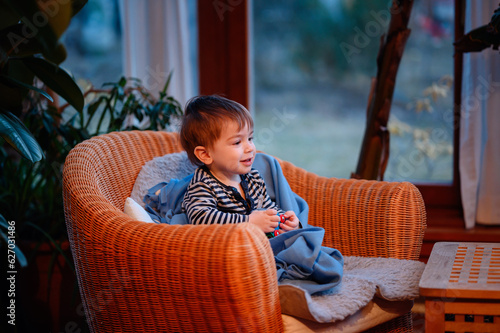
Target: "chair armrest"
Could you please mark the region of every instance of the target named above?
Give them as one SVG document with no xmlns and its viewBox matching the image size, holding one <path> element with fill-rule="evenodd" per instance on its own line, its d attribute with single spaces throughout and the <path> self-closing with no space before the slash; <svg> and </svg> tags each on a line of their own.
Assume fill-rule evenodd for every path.
<svg viewBox="0 0 500 333">
<path fill-rule="evenodd" d="M 177 226 L 150 224 L 133 221 L 126 216 L 112 211 L 101 211 L 103 221 L 107 220 L 106 224 L 75 230 L 73 225 L 72 247 L 77 264 L 80 287 L 92 331 L 110 332 L 114 331 L 195 332 L 209 331 L 216 332 L 278 332 L 283 330 L 275 264 L 269 242 L 262 232 L 250 224 L 195 226 L 191 225 Z"/>
<path fill-rule="evenodd" d="M 294 166 L 290 162 L 280 161 L 284 174 L 293 190 L 309 203 L 309 224 L 325 228 L 324 246 L 335 247 L 345 255 L 377 257 L 389 257 L 403 259 L 418 260 L 426 226 L 426 213 L 423 199 L 419 191 L 413 184 L 406 182 L 392 182 L 349 179 L 341 179 L 321 177 Z"/>
</svg>

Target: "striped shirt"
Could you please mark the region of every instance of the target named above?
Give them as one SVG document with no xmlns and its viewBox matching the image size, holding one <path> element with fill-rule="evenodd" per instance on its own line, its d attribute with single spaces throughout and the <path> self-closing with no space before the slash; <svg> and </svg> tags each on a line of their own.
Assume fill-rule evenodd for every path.
<svg viewBox="0 0 500 333">
<path fill-rule="evenodd" d="M 206 166 L 197 168 L 187 190 L 182 205 L 183 211 L 187 213 L 188 218 L 191 224 L 219 224 L 248 222 L 250 213 L 257 208 L 270 209 L 276 209 L 280 214 L 284 213 L 270 198 L 267 193 L 264 181 L 256 169 L 252 169 L 248 174 L 240 175 L 242 188 L 245 194 L 245 198 L 242 197 L 237 189 L 231 186 L 225 185 L 213 176 Z"/>
</svg>

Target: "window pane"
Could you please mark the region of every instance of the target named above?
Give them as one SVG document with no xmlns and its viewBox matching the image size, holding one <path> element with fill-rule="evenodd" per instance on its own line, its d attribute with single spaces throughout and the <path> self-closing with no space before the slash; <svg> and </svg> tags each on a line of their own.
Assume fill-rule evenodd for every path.
<svg viewBox="0 0 500 333">
<path fill-rule="evenodd" d="M 296 0 L 292 1 L 275 1 L 253 0 L 253 11 L 254 89 L 256 128 L 255 139 L 259 149 L 289 161 L 308 170 L 324 176 L 347 177 L 355 170 L 364 130 L 367 98 L 371 80 L 376 72 L 374 55 L 378 48 L 378 37 L 360 41 L 358 30 L 373 18 L 370 12 L 386 8 L 387 1 Z M 385 31 L 385 23 L 379 29 L 378 33 Z"/>
<path fill-rule="evenodd" d="M 355 171 L 365 127 L 367 102 L 372 78 L 376 75 L 376 59 L 381 35 L 386 32 L 390 17 L 389 2 L 384 0 L 377 1 L 313 0 L 275 1 L 253 0 L 253 36 L 254 106 L 256 125 L 255 139 L 259 149 L 284 159 L 318 174 L 331 177 L 350 177 L 351 172 Z M 399 74 L 397 85 L 403 85 L 404 90 L 398 89 L 395 93 L 390 125 L 398 125 L 395 119 L 417 128 L 415 121 L 429 125 L 437 124 L 435 119 L 427 119 L 411 110 L 407 110 L 407 106 L 412 105 L 430 83 L 443 84 L 450 81 L 439 79 L 445 74 L 452 74 L 452 59 L 451 44 L 445 38 L 452 39 L 445 31 L 431 39 L 420 34 L 430 33 L 424 29 L 423 33 L 413 32 L 410 38 L 419 38 L 411 44 L 414 53 L 405 53 L 403 59 L 421 57 L 420 63 L 428 65 L 430 60 L 422 57 L 439 56 L 440 62 L 435 64 L 441 71 L 435 72 L 433 68 L 422 68 L 418 70 L 418 77 L 413 77 L 417 71 L 412 63 L 400 66 L 410 72 L 403 77 L 413 83 L 404 82 Z M 391 135 L 391 158 L 386 176 L 393 178 L 415 178 L 416 174 L 408 175 L 395 170 L 400 166 L 392 161 L 401 160 L 401 152 L 412 152 L 412 136 L 406 134 L 401 136 Z M 414 14 L 418 7 L 430 8 L 443 6 L 433 12 L 442 21 L 443 14 L 449 21 L 447 14 L 448 2 L 439 2 L 424 1 L 415 3 Z M 417 13 L 412 19 L 424 28 L 426 23 Z M 443 174 L 444 167 L 434 168 L 433 174 Z M 449 92 L 447 98 L 441 98 L 436 102 L 440 105 L 451 98 Z M 421 46 L 421 39 L 425 39 L 425 47 L 432 47 L 433 53 Z M 448 154 L 449 146 L 443 146 L 443 153 Z M 446 170 L 451 173 L 451 163 Z M 401 125 L 396 130 L 407 127 Z M 442 29 L 448 28 L 444 23 Z"/>
<path fill-rule="evenodd" d="M 117 82 L 123 74 L 121 33 L 120 24 L 120 18 L 117 0 L 89 0 L 88 2 L 78 14 L 74 16 L 68 29 L 63 37 L 63 42 L 67 50 L 68 55 L 66 60 L 62 63 L 62 67 L 68 70 L 74 76 L 76 80 L 83 79 L 88 80 L 95 87 L 100 88 L 104 82 Z"/>
<path fill-rule="evenodd" d="M 390 159 L 385 176 L 386 180 L 407 180 L 418 183 L 451 183 L 453 176 L 453 52 L 454 30 L 454 0 L 441 0 L 439 1 L 415 1 L 410 24 L 411 34 L 405 49 L 398 73 L 396 88 L 394 95 L 389 126 L 391 133 L 391 142 Z"/>
</svg>

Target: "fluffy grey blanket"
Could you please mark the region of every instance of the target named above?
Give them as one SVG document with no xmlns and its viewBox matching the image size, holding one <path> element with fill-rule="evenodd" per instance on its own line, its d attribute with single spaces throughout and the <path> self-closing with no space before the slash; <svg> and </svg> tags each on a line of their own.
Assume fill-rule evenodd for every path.
<svg viewBox="0 0 500 333">
<path fill-rule="evenodd" d="M 344 256 L 344 274 L 340 285 L 324 294 L 312 296 L 304 290 L 294 285 L 281 284 L 279 288 L 282 313 L 322 323 L 328 323 L 342 320 L 361 309 L 377 296 L 392 301 L 411 300 L 419 296 L 419 281 L 425 267 L 424 263 L 417 261 L 403 260 L 388 258 L 372 258 Z"/>
</svg>

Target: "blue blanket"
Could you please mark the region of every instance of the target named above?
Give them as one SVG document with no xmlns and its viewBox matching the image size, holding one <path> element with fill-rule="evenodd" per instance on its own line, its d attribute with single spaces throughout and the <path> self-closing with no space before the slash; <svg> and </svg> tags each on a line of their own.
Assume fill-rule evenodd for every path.
<svg viewBox="0 0 500 333">
<path fill-rule="evenodd" d="M 343 258 L 339 251 L 321 246 L 324 235 L 324 229 L 317 227 L 308 227 L 308 206 L 306 201 L 293 192 L 282 172 L 279 162 L 269 155 L 257 153 L 253 167 L 257 169 L 265 181 L 267 190 L 270 197 L 280 207 L 285 211 L 293 210 L 301 222 L 302 229 L 284 233 L 270 240 L 276 262 L 278 273 L 278 283 L 283 284 L 294 284 L 306 290 L 311 294 L 329 290 L 340 283 L 343 271 Z M 182 212 L 182 201 L 186 190 L 193 175 L 192 174 L 182 179 L 171 179 L 168 183 L 164 182 L 158 184 L 150 189 L 144 199 L 146 210 L 155 222 L 173 224 L 188 224 L 188 219 L 186 214 Z"/>
<path fill-rule="evenodd" d="M 340 252 L 335 249 L 322 246 L 325 230 L 319 227 L 307 227 L 309 228 L 294 230 L 281 234 L 277 237 L 270 239 L 270 243 L 274 254 L 277 270 L 279 284 L 288 284 L 297 286 L 312 294 L 328 291 L 338 285 L 342 280 L 344 259 Z"/>
</svg>

